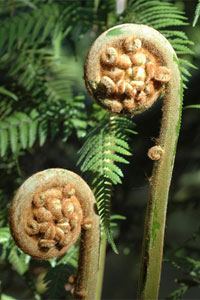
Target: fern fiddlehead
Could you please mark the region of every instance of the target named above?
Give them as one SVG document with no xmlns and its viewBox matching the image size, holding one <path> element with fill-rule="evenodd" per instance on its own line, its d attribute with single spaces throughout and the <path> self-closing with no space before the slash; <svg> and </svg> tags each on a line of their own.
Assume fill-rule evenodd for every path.
<svg viewBox="0 0 200 300">
<path fill-rule="evenodd" d="M 76 278 L 74 295 L 77 300 L 84 294 L 84 299 L 92 299 L 95 294 L 96 276 L 98 265 L 99 241 L 99 216 L 94 212 L 95 199 L 89 187 L 79 176 L 72 172 L 62 169 L 49 169 L 42 172 L 37 173 L 29 178 L 20 188 L 15 196 L 11 206 L 10 217 L 10 226 L 13 237 L 19 247 L 26 253 L 35 258 L 42 259 L 47 259 L 63 255 L 66 251 L 74 245 L 80 235 L 81 235 L 78 272 Z"/>
<path fill-rule="evenodd" d="M 149 157 L 154 152 L 161 155 L 152 155 L 155 160 L 150 186 L 150 193 L 146 216 L 143 245 L 142 262 L 138 294 L 138 299 L 157 299 L 158 295 L 160 279 L 165 223 L 169 188 L 170 184 L 180 126 L 182 106 L 182 80 L 180 73 L 179 63 L 175 52 L 169 42 L 156 30 L 144 25 L 127 24 L 123 24 L 110 29 L 103 33 L 94 43 L 89 53 L 86 64 L 86 81 L 89 91 L 95 100 L 104 108 L 115 113 L 128 113 L 132 115 L 142 112 L 153 104 L 161 92 L 163 83 L 165 83 L 164 94 L 163 114 L 160 135 L 159 139 L 157 140 L 156 151 L 149 151 Z M 121 89 L 121 81 L 115 84 L 115 80 L 105 75 L 105 70 L 114 73 L 121 69 L 126 69 L 125 84 L 125 88 Z M 129 68 L 134 68 L 139 65 L 144 66 L 139 72 L 129 72 Z M 148 85 L 151 81 L 152 89 L 152 95 L 146 88 L 146 82 Z M 94 66 L 94 60 L 97 67 L 90 72 L 92 62 Z M 131 105 L 128 108 L 124 102 L 128 100 Z M 130 87 L 131 93 L 126 87 L 127 83 L 131 85 Z M 123 48 L 127 52 L 125 55 L 121 52 Z M 122 58 L 123 55 L 124 67 L 120 61 Z M 141 63 L 136 59 L 139 54 Z M 117 49 L 120 57 L 116 55 Z M 138 74 L 143 77 L 142 79 L 138 77 Z M 137 83 L 142 81 L 141 86 Z M 141 53 L 142 48 L 146 50 Z M 132 81 L 137 81 L 134 85 Z M 143 93 L 142 97 L 139 96 Z"/>
</svg>

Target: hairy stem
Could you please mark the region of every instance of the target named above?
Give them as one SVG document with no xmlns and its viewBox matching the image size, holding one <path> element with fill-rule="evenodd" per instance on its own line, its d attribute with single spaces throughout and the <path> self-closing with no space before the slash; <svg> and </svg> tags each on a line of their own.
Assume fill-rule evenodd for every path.
<svg viewBox="0 0 200 300">
<path fill-rule="evenodd" d="M 163 108 L 163 113 L 160 134 L 157 144 L 163 148 L 163 154 L 160 160 L 154 163 L 152 175 L 150 182 L 150 188 L 149 197 L 146 214 L 143 243 L 141 270 L 138 292 L 138 299 L 157 299 L 158 297 L 161 273 L 165 226 L 168 199 L 168 195 L 171 179 L 176 151 L 181 119 L 182 105 L 182 82 L 179 69 L 178 60 L 173 49 L 166 39 L 158 33 L 151 36 L 151 41 L 161 54 L 166 65 L 171 71 L 171 79 L 166 87 Z"/>
<path fill-rule="evenodd" d="M 105 237 L 104 236 L 101 240 L 100 249 L 99 267 L 98 273 L 97 284 L 96 292 L 96 296 L 95 300 L 97 300 L 101 299 L 102 289 L 103 283 L 104 269 L 106 253 L 106 249 L 107 241 Z"/>
</svg>

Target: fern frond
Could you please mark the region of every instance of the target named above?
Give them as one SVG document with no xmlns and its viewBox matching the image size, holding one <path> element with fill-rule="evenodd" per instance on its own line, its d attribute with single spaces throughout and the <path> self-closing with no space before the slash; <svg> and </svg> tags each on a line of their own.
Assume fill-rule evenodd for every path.
<svg viewBox="0 0 200 300">
<path fill-rule="evenodd" d="M 4 120 L 0 121 L 0 148 L 1 156 L 5 155 L 7 151 L 9 146 L 10 146 L 12 152 L 15 153 L 20 149 L 20 145 L 23 149 L 29 148 L 27 147 L 32 147 L 36 139 L 37 135 L 37 128 L 39 120 L 39 116 L 37 111 L 36 110 L 32 110 L 29 117 L 27 114 L 21 112 L 17 112 L 10 116 Z"/>
<path fill-rule="evenodd" d="M 48 297 L 48 299 L 59 299 L 63 298 L 66 293 L 65 286 L 68 282 L 69 276 L 74 275 L 75 271 L 77 267 L 77 257 L 78 253 L 77 251 L 77 247 L 73 246 L 75 247 L 70 248 L 63 258 L 62 258 L 56 263 L 55 267 L 53 267 L 49 270 L 45 276 L 44 281 L 45 282 L 47 287 L 47 291 L 46 293 Z"/>
<path fill-rule="evenodd" d="M 195 12 L 193 23 L 193 28 L 195 26 L 199 18 L 200 14 L 200 0 L 198 0 L 198 3 L 196 7 Z"/>
<path fill-rule="evenodd" d="M 12 265 L 15 270 L 21 275 L 22 275 L 28 270 L 29 266 L 30 256 L 20 251 L 18 247 L 14 245 L 13 245 L 8 256 L 8 260 Z"/>
<path fill-rule="evenodd" d="M 8 227 L 4 227 L 0 228 L 0 243 L 3 243 L 8 242 L 11 237 L 10 232 Z"/>
<path fill-rule="evenodd" d="M 16 95 L 10 91 L 5 88 L 1 86 L 0 89 L 0 94 L 5 95 L 11 98 L 16 101 L 18 100 L 18 99 L 17 95 Z"/>
<path fill-rule="evenodd" d="M 128 143 L 129 139 L 129 132 L 135 126 L 133 122 L 127 118 L 123 117 L 109 116 L 106 115 L 96 127 L 92 129 L 88 136 L 86 141 L 80 151 L 80 157 L 78 163 L 81 167 L 82 172 L 91 172 L 94 179 L 92 182 L 94 193 L 97 201 L 99 214 L 100 214 L 101 222 L 106 233 L 109 241 L 117 254 L 117 250 L 113 240 L 110 228 L 110 204 L 112 193 L 113 185 L 120 183 L 123 176 L 122 170 L 116 164 L 116 162 L 125 163 L 130 163 L 123 157 L 133 155 L 130 151 L 130 147 Z M 133 131 L 132 133 L 137 133 Z"/>
</svg>

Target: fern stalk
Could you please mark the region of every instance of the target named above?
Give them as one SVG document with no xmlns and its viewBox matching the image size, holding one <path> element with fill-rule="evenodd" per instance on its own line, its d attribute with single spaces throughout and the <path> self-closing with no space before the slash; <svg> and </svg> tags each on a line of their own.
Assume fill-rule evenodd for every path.
<svg viewBox="0 0 200 300">
<path fill-rule="evenodd" d="M 154 163 L 152 175 L 150 182 L 150 188 L 149 197 L 146 214 L 142 251 L 142 260 L 138 291 L 138 299 L 157 299 L 158 297 L 160 281 L 164 238 L 165 224 L 168 199 L 168 195 L 171 179 L 180 127 L 182 107 L 182 103 L 183 89 L 178 60 L 174 51 L 170 44 L 163 36 L 150 27 L 146 37 L 150 41 L 163 57 L 167 67 L 171 70 L 171 79 L 166 86 L 164 99 L 162 120 L 160 134 L 158 141 L 158 145 L 163 149 L 163 154 L 160 159 Z"/>
<path fill-rule="evenodd" d="M 102 289 L 103 284 L 104 270 L 106 254 L 106 249 L 107 241 L 105 237 L 101 239 L 100 246 L 99 262 L 99 266 L 97 278 L 96 292 L 96 296 L 95 300 L 101 299 Z"/>
</svg>

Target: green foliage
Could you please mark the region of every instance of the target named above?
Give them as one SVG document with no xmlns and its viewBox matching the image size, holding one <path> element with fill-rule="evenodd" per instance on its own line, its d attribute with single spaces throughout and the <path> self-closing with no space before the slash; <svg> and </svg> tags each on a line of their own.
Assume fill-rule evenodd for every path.
<svg viewBox="0 0 200 300">
<path fill-rule="evenodd" d="M 61 259 L 56 262 L 56 259 L 55 262 L 55 266 L 50 269 L 49 270 L 45 276 L 44 281 L 46 283 L 47 289 L 46 296 L 47 294 L 48 299 L 59 299 L 60 297 L 64 297 L 64 294 L 66 294 L 65 286 L 68 282 L 69 276 L 75 273 L 77 266 L 77 247 L 73 246 Z M 51 262 L 51 267 L 52 265 L 52 260 Z"/>
<path fill-rule="evenodd" d="M 16 246 L 13 246 L 10 251 L 8 257 L 8 261 L 11 263 L 13 268 L 21 275 L 22 275 L 28 270 L 29 266 L 30 256 L 26 254 L 19 250 L 20 249 Z"/>
<path fill-rule="evenodd" d="M 10 232 L 8 227 L 4 227 L 0 228 L 0 243 L 2 243 L 7 242 L 10 238 Z"/>
<path fill-rule="evenodd" d="M 200 109 L 200 104 L 195 104 L 197 105 L 189 105 L 184 107 L 184 109 L 194 109 L 192 108 L 196 109 Z"/>
<path fill-rule="evenodd" d="M 193 27 L 196 25 L 200 15 L 200 0 L 198 0 L 198 3 L 196 7 L 194 18 L 193 23 Z"/>
<path fill-rule="evenodd" d="M 123 157 L 132 155 L 128 142 L 130 137 L 130 133 L 135 134 L 137 133 L 132 130 L 136 125 L 129 119 L 124 117 L 108 116 L 106 115 L 97 126 L 90 131 L 87 137 L 87 139 L 80 151 L 80 157 L 78 162 L 81 166 L 81 172 L 91 172 L 92 183 L 93 189 L 98 206 L 98 209 L 102 223 L 108 239 L 116 254 L 117 250 L 113 240 L 110 228 L 110 204 L 113 185 L 120 184 L 123 176 L 122 169 L 115 163 L 130 163 Z"/>
</svg>

